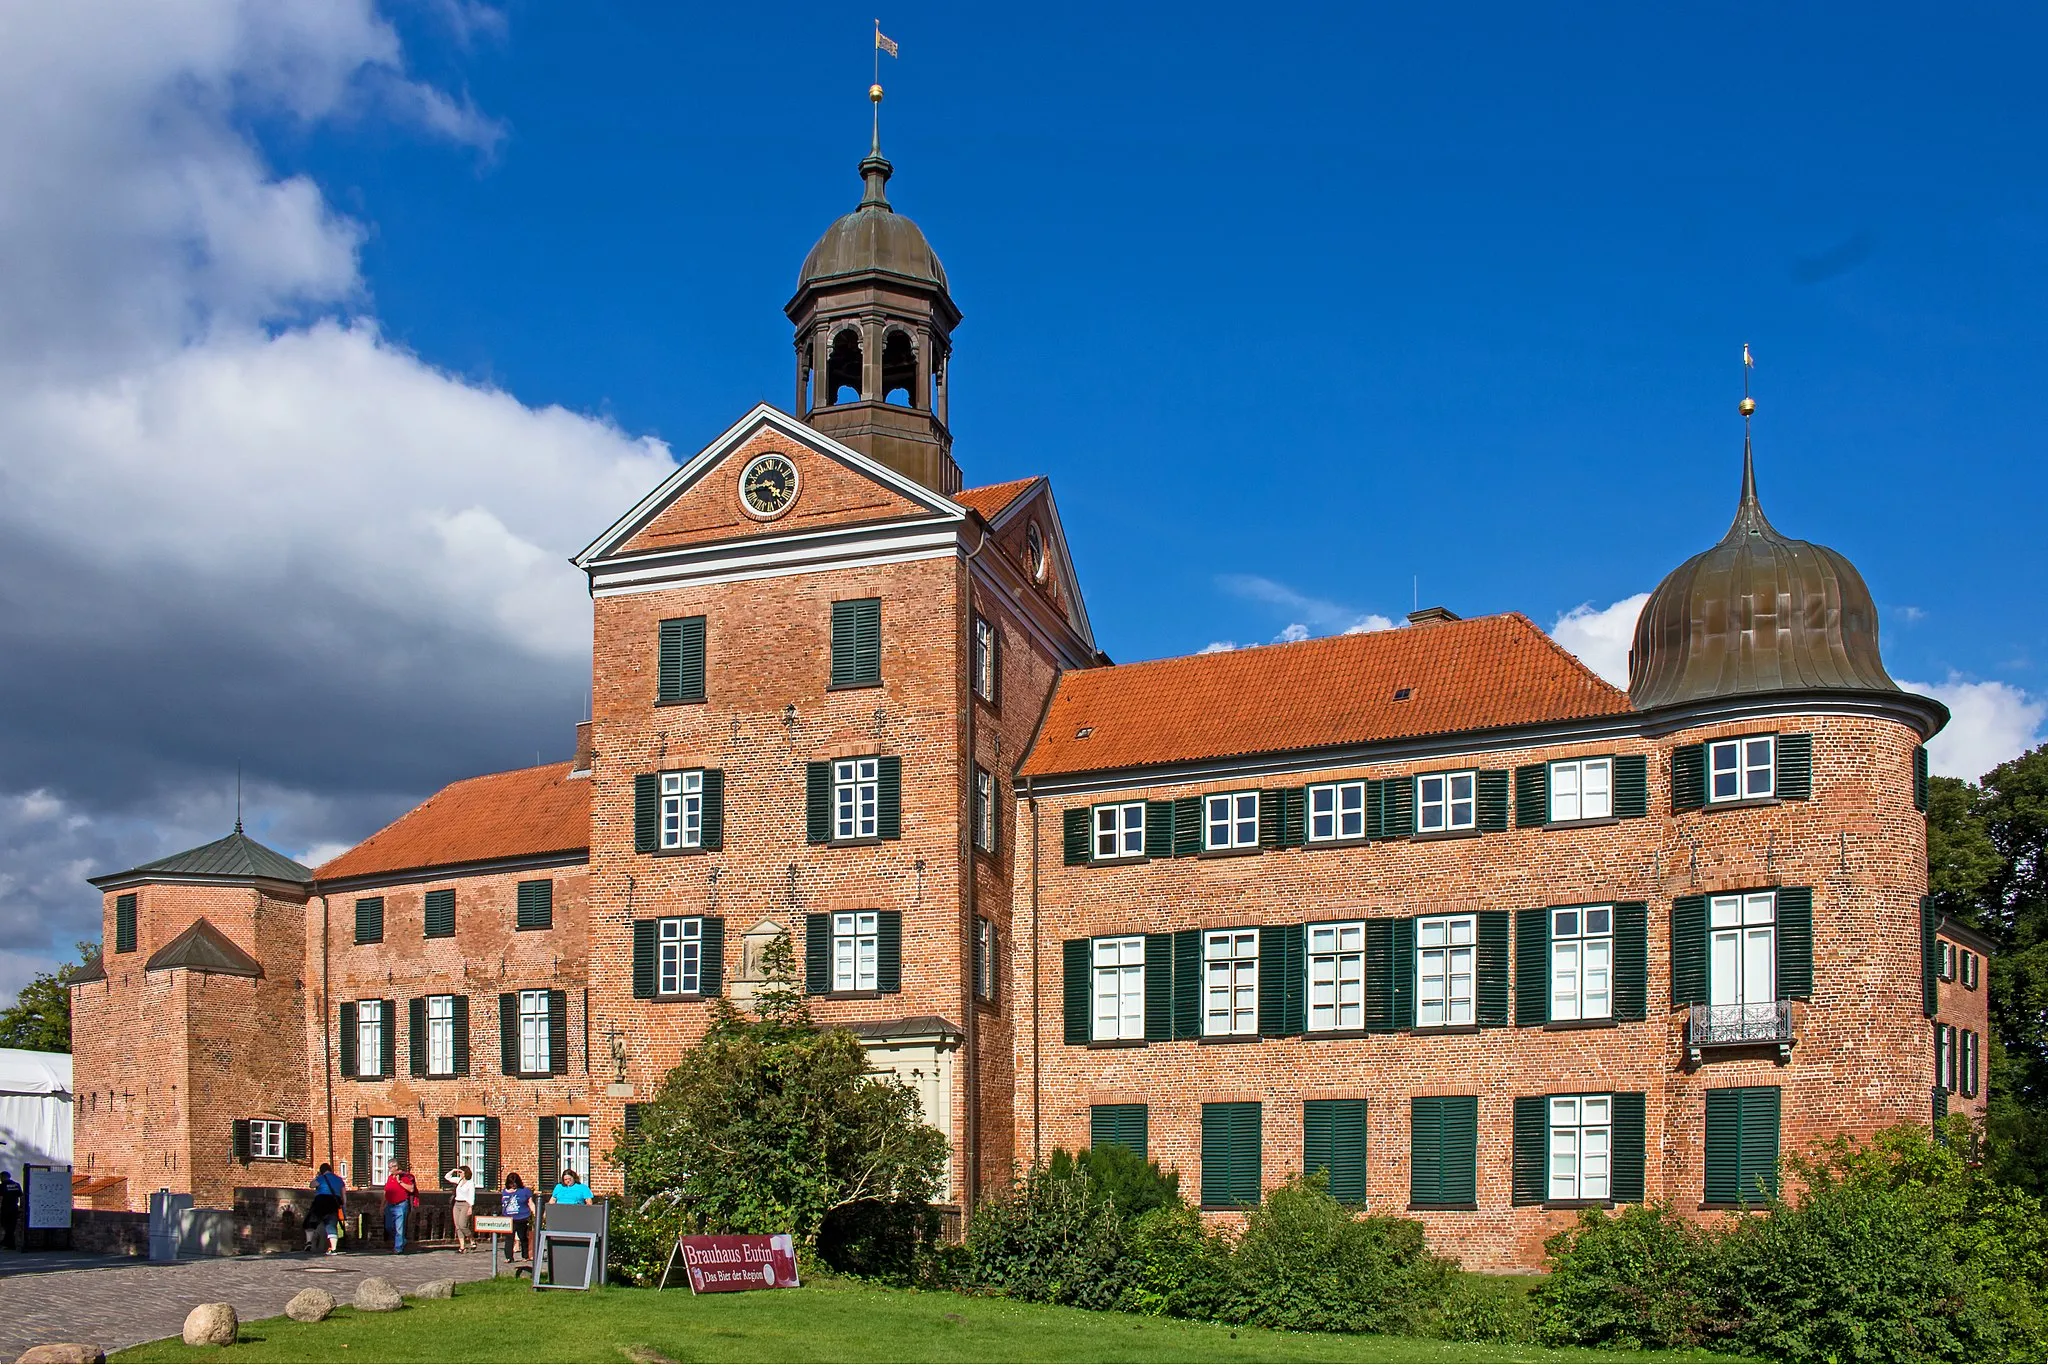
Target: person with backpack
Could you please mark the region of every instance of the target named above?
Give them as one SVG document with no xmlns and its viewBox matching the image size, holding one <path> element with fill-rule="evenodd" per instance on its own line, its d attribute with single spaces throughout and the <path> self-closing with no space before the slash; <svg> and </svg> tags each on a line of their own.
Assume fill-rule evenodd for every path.
<svg viewBox="0 0 2048 1365">
<path fill-rule="evenodd" d="M 314 1197 L 305 1219 L 306 1226 L 314 1228 L 327 1241 L 326 1255 L 337 1254 L 341 1237 L 341 1221 L 345 1211 L 346 1186 L 329 1163 L 322 1162 L 312 1186 Z"/>
</svg>

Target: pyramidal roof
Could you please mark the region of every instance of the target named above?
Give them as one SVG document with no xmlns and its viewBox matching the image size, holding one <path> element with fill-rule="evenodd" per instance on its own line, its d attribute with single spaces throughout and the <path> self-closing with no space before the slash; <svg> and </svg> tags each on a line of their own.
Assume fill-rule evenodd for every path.
<svg viewBox="0 0 2048 1365">
<path fill-rule="evenodd" d="M 260 963 L 228 938 L 203 916 L 151 956 L 145 964 L 145 971 L 179 968 L 214 974 L 261 978 L 264 974 Z"/>
<path fill-rule="evenodd" d="M 168 878 L 184 880 L 233 881 L 261 880 L 305 884 L 312 880 L 312 870 L 248 837 L 238 826 L 231 834 L 214 842 L 150 862 L 125 872 L 108 874 L 88 879 L 95 886 L 105 887 L 120 882 Z"/>
</svg>

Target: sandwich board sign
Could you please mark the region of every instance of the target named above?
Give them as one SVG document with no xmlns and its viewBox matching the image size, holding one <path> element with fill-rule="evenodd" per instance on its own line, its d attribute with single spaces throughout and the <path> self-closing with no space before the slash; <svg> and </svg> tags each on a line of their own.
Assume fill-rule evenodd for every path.
<svg viewBox="0 0 2048 1365">
<path fill-rule="evenodd" d="M 662 1288 L 678 1256 L 682 1258 L 693 1294 L 770 1289 L 792 1289 L 800 1286 L 792 1234 L 772 1235 L 713 1235 L 680 1237 L 662 1275 Z"/>
</svg>

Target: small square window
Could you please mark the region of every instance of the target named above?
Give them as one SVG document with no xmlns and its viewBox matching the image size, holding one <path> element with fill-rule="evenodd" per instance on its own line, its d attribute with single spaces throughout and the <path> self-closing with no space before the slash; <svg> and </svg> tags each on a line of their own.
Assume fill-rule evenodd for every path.
<svg viewBox="0 0 2048 1365">
<path fill-rule="evenodd" d="M 282 1120 L 249 1120 L 249 1154 L 252 1160 L 286 1160 L 286 1125 Z"/>
<path fill-rule="evenodd" d="M 1609 818 L 1612 814 L 1611 758 L 1598 758 L 1553 762 L 1549 769 L 1550 820 L 1556 822 Z"/>
<path fill-rule="evenodd" d="M 1132 802 L 1093 807 L 1094 836 L 1093 855 L 1097 861 L 1142 856 L 1144 852 L 1145 803 Z"/>
<path fill-rule="evenodd" d="M 1769 798 L 1774 795 L 1774 736 L 1753 736 L 1713 742 L 1708 745 L 1709 800 L 1714 803 Z"/>
<path fill-rule="evenodd" d="M 1476 828 L 1475 773 L 1459 772 L 1421 775 L 1416 778 L 1416 829 L 1419 833 L 1442 832 Z"/>
<path fill-rule="evenodd" d="M 1307 792 L 1307 838 L 1310 843 L 1360 838 L 1365 835 L 1365 783 L 1360 781 L 1310 786 Z"/>
<path fill-rule="evenodd" d="M 1254 791 L 1211 795 L 1205 798 L 1205 848 L 1215 850 L 1256 847 L 1258 843 L 1259 793 Z"/>
</svg>

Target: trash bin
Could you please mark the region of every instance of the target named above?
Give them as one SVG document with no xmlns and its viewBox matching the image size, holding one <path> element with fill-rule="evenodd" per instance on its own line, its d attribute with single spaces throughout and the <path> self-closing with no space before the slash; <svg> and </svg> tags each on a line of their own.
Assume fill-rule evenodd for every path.
<svg viewBox="0 0 2048 1365">
<path fill-rule="evenodd" d="M 165 1188 L 151 1195 L 148 1228 L 149 1259 L 154 1262 L 177 1260 L 184 1226 L 193 1204 L 192 1195 L 174 1193 Z"/>
</svg>

